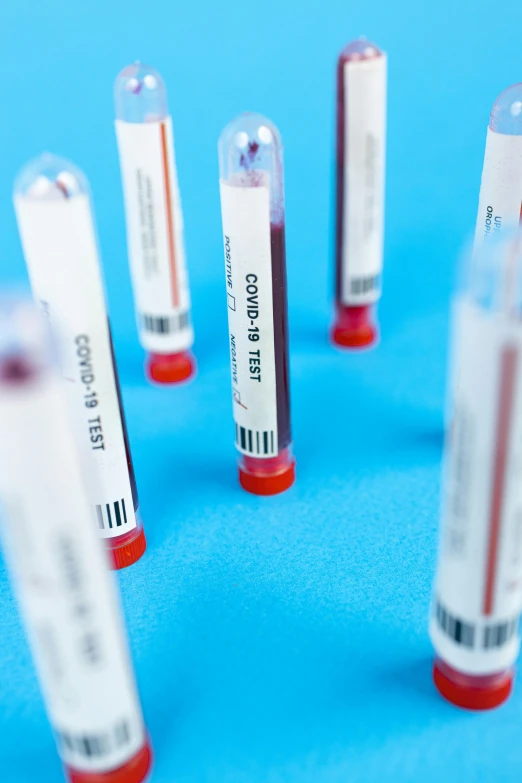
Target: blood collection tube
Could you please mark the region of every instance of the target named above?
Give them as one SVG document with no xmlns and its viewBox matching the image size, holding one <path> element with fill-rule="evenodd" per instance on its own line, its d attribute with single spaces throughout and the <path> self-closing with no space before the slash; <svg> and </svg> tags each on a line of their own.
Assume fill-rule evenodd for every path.
<svg viewBox="0 0 522 783">
<path fill-rule="evenodd" d="M 493 240 L 473 254 L 466 271 L 464 289 L 455 302 L 454 333 L 448 431 L 445 449 L 441 532 L 437 570 L 430 623 L 430 634 L 436 653 L 433 676 L 438 691 L 454 705 L 473 710 L 484 710 L 498 706 L 509 697 L 512 686 L 513 668 L 519 649 L 519 621 L 522 603 L 522 483 L 519 476 L 522 454 L 522 303 L 520 296 L 522 271 L 522 235 L 514 238 L 508 235 L 501 240 Z"/>
<path fill-rule="evenodd" d="M 60 756 L 70 783 L 141 783 L 149 772 L 152 756 L 135 681 L 115 582 L 107 567 L 107 556 L 92 523 L 91 504 L 83 479 L 75 438 L 69 421 L 62 378 L 50 359 L 43 323 L 31 304 L 19 303 L 0 306 L 0 496 L 2 503 L 2 536 L 12 580 L 33 655 L 47 711 L 54 732 Z"/>
<path fill-rule="evenodd" d="M 363 37 L 348 44 L 340 54 L 337 67 L 336 210 L 336 267 L 335 320 L 331 333 L 332 341 L 339 346 L 355 349 L 371 346 L 378 339 L 378 327 L 375 320 L 375 306 L 381 295 L 381 277 L 383 261 L 386 109 L 387 57 L 378 47 Z"/>
<path fill-rule="evenodd" d="M 520 223 L 522 203 L 522 82 L 509 87 L 499 95 L 493 105 L 488 126 L 479 200 L 475 237 L 475 251 L 485 241 L 500 234 L 505 228 L 511 229 Z"/>
<path fill-rule="evenodd" d="M 14 200 L 22 243 L 34 296 L 54 329 L 59 346 L 61 363 L 68 400 L 72 408 L 96 525 L 111 553 L 114 568 L 122 568 L 137 561 L 146 549 L 146 542 L 138 508 L 138 499 L 108 321 L 98 252 L 90 203 L 88 182 L 82 172 L 67 161 L 45 154 L 24 168 L 16 181 Z"/>
<path fill-rule="evenodd" d="M 233 401 L 237 448 L 240 452 L 239 477 L 241 487 L 255 494 L 270 495 L 287 490 L 295 480 L 295 462 L 292 453 L 290 411 L 286 279 L 283 150 L 278 129 L 262 115 L 246 112 L 228 124 L 222 133 L 219 142 L 220 188 L 223 227 Z"/>
<path fill-rule="evenodd" d="M 185 381 L 195 373 L 195 363 L 191 350 L 194 340 L 190 309 L 190 298 L 185 258 L 182 211 L 175 160 L 172 120 L 168 112 L 166 88 L 160 74 L 149 66 L 137 62 L 124 68 L 115 80 L 116 131 L 120 158 L 126 214 L 128 249 L 140 340 L 143 347 L 148 353 L 147 370 L 150 379 L 158 383 L 169 384 Z"/>
</svg>

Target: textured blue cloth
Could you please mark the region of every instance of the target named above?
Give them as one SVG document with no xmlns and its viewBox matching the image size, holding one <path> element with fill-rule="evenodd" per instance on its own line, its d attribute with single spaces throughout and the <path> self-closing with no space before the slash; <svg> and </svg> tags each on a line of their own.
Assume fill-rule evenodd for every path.
<svg viewBox="0 0 522 783">
<path fill-rule="evenodd" d="M 92 184 L 117 354 L 148 542 L 144 559 L 119 576 L 143 703 L 157 758 L 152 783 L 440 783 L 519 780 L 522 773 L 522 701 L 519 687 L 508 704 L 492 714 L 470 715 L 444 704 L 431 684 L 427 615 L 436 548 L 449 297 L 458 250 L 474 225 L 488 113 L 498 91 L 520 78 L 520 7 L 514 2 L 385 0 L 362 3 L 265 0 L 261 3 L 214 2 L 23 0 L 0 4 L 2 119 L 0 126 L 0 276 L 5 283 L 26 281 L 10 197 L 11 180 L 27 159 L 47 149 L 70 158 L 84 169 Z M 298 481 L 285 496 L 266 499 L 247 496 L 237 485 L 233 441 L 216 148 L 219 131 L 234 115 L 245 109 L 264 111 L 278 126 L 285 142 L 293 419 Z M 166 78 L 174 121 L 196 329 L 197 380 L 181 389 L 150 388 L 144 381 L 130 295 L 119 172 L 113 126 L 112 81 L 120 67 L 138 57 L 155 65 Z M 385 289 L 381 307 L 382 343 L 373 353 L 340 355 L 326 343 L 332 273 L 331 220 L 334 66 L 340 46 L 363 31 L 389 52 L 389 123 Z M 59 783 L 62 775 L 5 571 L 0 566 L 0 780 L 4 783 Z"/>
</svg>

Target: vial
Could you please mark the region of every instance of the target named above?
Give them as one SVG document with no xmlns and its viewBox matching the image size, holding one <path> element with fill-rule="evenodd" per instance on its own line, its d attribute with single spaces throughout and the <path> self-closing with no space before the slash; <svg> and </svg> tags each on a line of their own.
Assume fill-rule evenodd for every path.
<svg viewBox="0 0 522 783">
<path fill-rule="evenodd" d="M 239 480 L 244 489 L 255 494 L 270 495 L 285 491 L 294 483 L 295 461 L 292 454 L 288 349 L 283 158 L 282 142 L 277 128 L 263 116 L 245 112 L 228 124 L 219 138 L 220 191 L 223 227 L 233 406 L 237 448 L 240 453 Z"/>
<path fill-rule="evenodd" d="M 137 490 L 127 434 L 107 312 L 87 180 L 81 171 L 67 161 L 45 153 L 23 169 L 15 184 L 14 202 L 22 244 L 34 297 L 54 330 L 59 344 L 60 360 L 68 401 L 71 405 L 90 495 L 94 521 L 111 554 L 114 568 L 122 568 L 136 562 L 145 551 L 146 543 L 139 512 Z"/>
<path fill-rule="evenodd" d="M 483 242 L 499 234 L 506 228 L 511 230 L 520 223 L 522 199 L 522 82 L 509 87 L 500 94 L 493 105 L 487 130 L 486 145 L 482 175 L 474 247 L 476 251 Z"/>
<path fill-rule="evenodd" d="M 430 633 L 436 654 L 433 674 L 436 687 L 447 700 L 460 707 L 472 710 L 485 710 L 498 706 L 508 698 L 512 687 L 514 663 L 519 651 L 519 621 L 522 603 L 522 487 L 518 470 L 522 462 L 522 301 L 521 296 L 522 236 L 506 236 L 483 245 L 480 251 L 472 253 L 464 274 L 464 284 L 454 304 L 451 387 L 448 407 L 449 417 L 445 447 L 441 531 L 437 570 L 430 623 Z"/>
<path fill-rule="evenodd" d="M 34 308 L 22 302 L 0 305 L 0 496 L 2 503 L 1 531 L 8 566 L 40 682 L 46 708 L 69 783 L 141 783 L 148 775 L 152 756 L 134 676 L 114 576 L 108 572 L 106 554 L 93 525 L 90 500 L 83 479 L 77 448 L 64 399 L 63 380 L 52 362 L 43 324 Z"/>
<path fill-rule="evenodd" d="M 160 384 L 172 384 L 188 380 L 195 372 L 195 363 L 191 350 L 194 341 L 183 235 L 183 221 L 175 158 L 172 120 L 168 112 L 166 88 L 160 74 L 149 66 L 136 62 L 120 71 L 115 83 L 116 130 L 122 177 L 126 217 L 128 250 L 140 342 L 148 353 L 147 372 L 150 379 Z"/>
<path fill-rule="evenodd" d="M 383 262 L 387 61 L 385 53 L 363 37 L 350 43 L 341 51 L 337 66 L 336 193 L 336 263 L 335 320 L 330 337 L 337 346 L 354 349 L 366 348 L 376 343 L 379 334 L 375 316 L 376 304 L 381 295 L 381 277 Z"/>
</svg>

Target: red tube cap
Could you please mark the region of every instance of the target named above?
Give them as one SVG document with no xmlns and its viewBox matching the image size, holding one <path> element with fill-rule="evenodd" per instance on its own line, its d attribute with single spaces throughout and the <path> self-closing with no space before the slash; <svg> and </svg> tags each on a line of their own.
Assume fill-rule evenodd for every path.
<svg viewBox="0 0 522 783">
<path fill-rule="evenodd" d="M 433 669 L 433 679 L 438 691 L 447 701 L 460 708 L 477 711 L 493 709 L 505 702 L 511 693 L 513 681 L 513 672 L 510 668 L 505 672 L 499 674 L 484 676 L 466 675 L 457 671 L 440 661 L 436 660 Z"/>
<path fill-rule="evenodd" d="M 278 494 L 285 491 L 291 487 L 295 480 L 295 461 L 284 472 L 273 475 L 267 475 L 253 474 L 245 471 L 239 468 L 239 477 L 240 485 L 247 491 L 253 494 L 267 496 Z"/>
<path fill-rule="evenodd" d="M 139 560 L 146 550 L 146 540 L 143 527 L 140 527 L 136 530 L 131 531 L 128 539 L 126 535 L 121 537 L 121 541 L 117 538 L 110 539 L 106 539 L 106 545 L 110 553 L 112 568 L 118 570 L 129 566 Z"/>
<path fill-rule="evenodd" d="M 331 332 L 331 338 L 334 344 L 343 347 L 355 349 L 360 348 L 365 348 L 375 344 L 378 338 L 378 331 L 373 321 L 372 315 L 373 305 L 365 305 L 352 307 L 340 306 L 337 309 L 336 319 Z"/>
<path fill-rule="evenodd" d="M 284 492 L 292 486 L 295 480 L 295 462 L 289 449 L 284 449 L 277 457 L 262 459 L 243 455 L 239 465 L 239 482 L 243 489 L 257 495 L 267 496 Z"/>
<path fill-rule="evenodd" d="M 151 768 L 152 762 L 152 751 L 149 741 L 143 748 L 123 766 L 111 771 L 102 773 L 94 772 L 82 772 L 69 768 L 65 769 L 70 783 L 142 783 L 146 778 Z"/>
<path fill-rule="evenodd" d="M 161 354 L 151 353 L 148 357 L 146 368 L 148 378 L 158 384 L 174 384 L 186 381 L 194 375 L 196 367 L 195 360 L 190 351 L 182 351 L 182 352 L 170 354 Z"/>
</svg>

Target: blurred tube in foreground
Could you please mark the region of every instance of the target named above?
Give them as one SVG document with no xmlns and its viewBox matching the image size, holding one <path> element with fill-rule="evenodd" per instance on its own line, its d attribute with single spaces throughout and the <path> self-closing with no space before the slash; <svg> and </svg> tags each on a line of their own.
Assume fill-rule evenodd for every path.
<svg viewBox="0 0 522 783">
<path fill-rule="evenodd" d="M 256 113 L 243 113 L 226 125 L 219 139 L 220 192 L 223 228 L 234 422 L 236 433 L 236 446 L 240 453 L 239 476 L 241 487 L 254 494 L 271 495 L 287 490 L 295 480 L 295 461 L 292 455 L 288 347 L 283 152 L 281 138 L 277 129 L 268 119 Z"/>
<path fill-rule="evenodd" d="M 498 96 L 493 105 L 488 126 L 475 235 L 475 252 L 483 242 L 497 235 L 506 228 L 513 230 L 520 222 L 522 202 L 522 82 L 509 87 Z"/>
<path fill-rule="evenodd" d="M 23 248 L 34 296 L 51 325 L 60 348 L 60 362 L 69 401 L 73 411 L 95 521 L 111 555 L 114 568 L 123 568 L 137 561 L 145 551 L 146 541 L 139 513 L 139 504 L 108 320 L 98 251 L 87 180 L 81 171 L 67 161 L 45 153 L 23 169 L 15 184 L 14 201 Z"/>
<path fill-rule="evenodd" d="M 522 236 L 507 236 L 501 240 L 493 241 L 471 256 L 466 270 L 464 288 L 455 301 L 453 322 L 452 371 L 442 496 L 442 516 L 438 563 L 430 624 L 430 634 L 437 655 L 434 667 L 434 681 L 441 694 L 456 706 L 476 710 L 489 709 L 500 705 L 509 695 L 512 687 L 513 666 L 519 650 L 519 620 L 522 603 L 522 483 L 520 472 L 522 461 Z"/>
<path fill-rule="evenodd" d="M 372 346 L 378 339 L 378 326 L 376 320 L 376 307 L 381 294 L 381 278 L 383 263 L 386 122 L 387 58 L 385 53 L 365 38 L 360 38 L 348 44 L 340 54 L 337 67 L 336 212 L 336 268 L 335 321 L 331 333 L 332 342 L 341 347 L 356 349 Z"/>
<path fill-rule="evenodd" d="M 64 401 L 63 380 L 50 364 L 42 323 L 31 306 L 17 303 L 0 308 L 0 493 L 3 539 L 12 578 L 59 751 L 71 783 L 142 783 L 151 765 L 151 755 L 134 678 L 115 583 L 107 568 L 107 557 L 96 533 Z"/>
<path fill-rule="evenodd" d="M 125 203 L 128 249 L 140 342 L 149 355 L 147 369 L 149 377 L 157 383 L 170 384 L 187 380 L 195 373 L 195 363 L 191 350 L 194 340 L 190 308 L 190 295 L 186 268 L 182 213 L 175 158 L 172 119 L 168 112 L 166 88 L 160 74 L 149 66 L 137 62 L 123 69 L 117 77 L 115 87 L 116 128 Z"/>
</svg>

